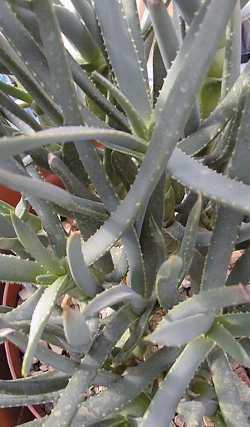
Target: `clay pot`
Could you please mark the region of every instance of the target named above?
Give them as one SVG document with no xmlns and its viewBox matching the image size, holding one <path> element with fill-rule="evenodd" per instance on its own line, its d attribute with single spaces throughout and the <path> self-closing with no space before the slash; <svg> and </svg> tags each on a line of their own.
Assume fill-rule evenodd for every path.
<svg viewBox="0 0 250 427">
<path fill-rule="evenodd" d="M 14 345 L 10 342 L 6 341 L 4 345 L 5 349 L 8 366 L 11 374 L 11 378 L 14 379 L 21 378 L 22 376 L 21 372 L 22 366 L 22 354 L 20 350 Z M 18 300 L 18 294 L 21 289 L 21 285 L 15 284 L 5 284 L 3 295 L 2 304 L 12 307 L 16 307 Z M 31 413 L 35 418 L 39 419 L 45 415 L 45 412 L 42 406 L 28 406 L 28 408 Z"/>
<path fill-rule="evenodd" d="M 0 346 L 0 379 L 16 379 L 21 377 L 22 359 L 22 354 L 20 350 L 10 342 L 6 342 L 5 344 Z M 29 407 L 0 409 L 0 426 L 7 427 L 13 427 L 35 418 L 39 419 L 45 415 L 45 412 L 43 406 L 27 406 Z M 18 294 L 21 288 L 21 285 L 10 284 L 0 285 L 0 304 L 7 305 L 7 306 L 16 307 L 18 300 Z M 4 201 L 9 204 L 15 207 L 19 201 L 21 196 L 19 193 L 1 185 L 0 188 L 0 200 Z M 46 182 L 53 184 L 64 189 L 64 186 L 60 178 L 50 172 L 43 169 L 40 171 Z"/>
<path fill-rule="evenodd" d="M 0 426 L 7 427 L 13 427 L 26 422 L 31 421 L 35 417 L 27 407 L 20 407 L 18 408 L 0 408 Z M 11 365 L 14 366 L 14 359 L 19 361 L 16 363 L 20 363 L 21 359 L 20 351 L 17 349 L 12 349 L 8 355 L 8 357 L 4 345 L 0 345 L 0 378 L 6 380 L 12 379 L 11 372 L 9 367 L 8 358 L 9 356 L 11 359 Z M 0 304 L 4 303 L 3 302 L 4 289 L 4 285 L 0 285 Z M 12 286 L 15 287 L 15 285 Z M 19 353 L 19 355 L 16 354 Z"/>
<path fill-rule="evenodd" d="M 20 199 L 20 193 L 17 192 L 6 187 L 1 185 L 0 188 L 0 200 L 1 200 L 13 206 L 16 206 Z"/>
</svg>

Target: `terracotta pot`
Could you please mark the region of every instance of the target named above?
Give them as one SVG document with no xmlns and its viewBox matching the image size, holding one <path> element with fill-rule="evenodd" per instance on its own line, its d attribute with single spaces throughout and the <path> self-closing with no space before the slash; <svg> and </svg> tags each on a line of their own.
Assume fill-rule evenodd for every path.
<svg viewBox="0 0 250 427">
<path fill-rule="evenodd" d="M 45 169 L 42 169 L 41 167 L 40 172 L 45 181 L 52 184 L 57 186 L 61 188 L 64 188 L 64 186 L 63 182 L 57 175 L 53 174 Z"/>
<path fill-rule="evenodd" d="M 11 343 L 7 341 L 4 345 L 5 349 L 8 366 L 11 374 L 11 378 L 14 379 L 21 378 L 22 376 L 21 372 L 22 364 L 22 354 L 20 350 L 16 346 Z M 7 306 L 16 307 L 18 300 L 18 294 L 21 289 L 21 285 L 9 284 L 5 284 L 2 301 L 2 304 Z M 42 418 L 46 414 L 42 406 L 28 406 L 29 410 L 34 417 L 38 419 Z"/>
<path fill-rule="evenodd" d="M 0 188 L 0 200 L 1 200 L 13 206 L 16 206 L 19 201 L 21 196 L 20 193 L 17 192 L 6 187 L 1 185 Z"/>
<path fill-rule="evenodd" d="M 5 408 L 0 409 L 0 427 L 13 427 L 26 422 L 31 421 L 35 417 L 27 407 L 20 407 L 18 408 Z M 10 371 L 6 353 L 4 345 L 0 345 L 0 378 L 6 380 L 13 379 Z M 0 285 L 0 304 L 3 304 L 4 285 Z"/>
</svg>

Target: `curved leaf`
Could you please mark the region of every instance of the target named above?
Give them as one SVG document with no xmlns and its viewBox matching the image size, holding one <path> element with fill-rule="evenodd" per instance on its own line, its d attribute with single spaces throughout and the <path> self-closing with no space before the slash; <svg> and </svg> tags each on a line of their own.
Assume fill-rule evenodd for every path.
<svg viewBox="0 0 250 427">
<path fill-rule="evenodd" d="M 163 1 L 155 2 L 150 2 L 150 0 L 147 4 L 148 10 L 149 10 L 157 42 L 161 55 L 166 71 L 170 68 L 177 54 L 179 47 L 179 43 L 177 35 L 175 29 L 174 24 L 171 18 Z"/>
<path fill-rule="evenodd" d="M 238 305 L 240 304 L 249 303 L 250 299 L 250 285 L 246 286 L 238 285 L 239 286 L 224 287 L 202 292 L 183 302 L 174 307 L 172 310 L 170 310 L 166 316 L 166 319 L 173 321 L 180 320 L 190 316 L 203 313 L 214 313 L 218 310 L 228 306 Z"/>
<path fill-rule="evenodd" d="M 172 254 L 161 266 L 157 274 L 156 281 L 156 290 L 158 299 L 160 303 L 163 308 L 168 309 L 174 306 L 178 302 L 179 298 L 177 286 L 181 274 L 183 270 L 183 264 L 182 259 L 178 256 Z"/>
<path fill-rule="evenodd" d="M 0 81 L 0 90 L 5 94 L 20 100 L 29 104 L 31 103 L 33 99 L 32 98 L 28 93 L 10 84 L 8 84 L 2 81 Z"/>
<path fill-rule="evenodd" d="M 240 399 L 239 392 L 235 383 L 234 379 L 234 375 L 230 366 L 229 362 L 227 358 L 221 350 L 217 350 L 211 355 L 210 360 L 210 366 L 212 374 L 212 378 L 217 396 L 222 415 L 228 427 L 239 427 L 237 426 L 247 427 L 249 423 L 245 416 Z"/>
<path fill-rule="evenodd" d="M 44 291 L 45 290 L 41 287 L 36 290 L 30 297 L 21 304 L 20 304 L 15 308 L 14 308 L 9 312 L 0 317 L 1 318 L 5 321 L 10 322 L 17 322 L 25 320 L 30 320 L 32 317 L 34 310 Z"/>
<path fill-rule="evenodd" d="M 0 43 L 1 61 L 18 79 L 26 89 L 41 108 L 45 112 L 46 112 L 53 122 L 53 123 L 60 124 L 62 123 L 62 117 L 60 112 L 56 104 L 52 100 L 44 89 L 44 87 L 38 83 L 30 71 L 20 59 L 21 58 L 17 57 L 15 52 L 8 44 L 5 38 L 1 35 L 0 39 Z"/>
<path fill-rule="evenodd" d="M 125 306 L 117 312 L 115 316 L 107 325 L 99 336 L 97 336 L 89 352 L 81 362 L 81 368 L 85 365 L 92 369 L 87 370 L 80 369 L 76 370 L 69 383 L 55 406 L 53 411 L 49 418 L 44 423 L 44 427 L 62 427 L 62 419 L 65 426 L 70 425 L 77 411 L 79 402 L 81 404 L 83 392 L 86 392 L 96 376 L 97 371 L 104 362 L 112 350 L 115 343 L 118 341 L 129 326 L 137 317 Z M 68 398 L 70 394 L 72 402 L 69 406 L 68 402 Z"/>
<path fill-rule="evenodd" d="M 48 251 L 42 244 L 34 231 L 24 222 L 15 215 L 13 213 L 11 216 L 12 222 L 18 238 L 21 243 L 24 247 L 27 252 L 39 262 L 44 269 L 49 271 L 55 274 L 64 274 L 64 269 L 57 258 L 55 258 L 52 253 L 51 255 Z"/>
<path fill-rule="evenodd" d="M 178 402 L 184 394 L 187 387 L 194 375 L 197 369 L 212 349 L 214 345 L 210 340 L 203 338 L 198 338 L 187 345 L 169 371 L 159 389 L 152 400 L 150 405 L 143 418 L 141 425 L 143 427 L 150 427 L 152 426 L 165 427 L 169 425 L 173 416 L 174 416 Z"/>
<path fill-rule="evenodd" d="M 226 314 L 217 317 L 218 322 L 224 326 L 234 337 L 248 337 L 250 333 L 250 327 L 249 329 L 250 321 L 250 313 L 246 312 L 244 313 L 236 313 Z"/>
<path fill-rule="evenodd" d="M 170 175 L 183 185 L 196 192 L 200 192 L 204 196 L 241 212 L 250 213 L 249 193 L 250 189 L 249 186 L 220 174 L 208 168 L 197 161 L 186 155 L 181 150 L 176 149 L 173 154 L 167 165 L 167 174 Z M 234 198 L 232 200 L 232 194 L 234 194 Z"/>
<path fill-rule="evenodd" d="M 86 265 L 82 251 L 81 240 L 79 233 L 73 233 L 69 238 L 67 244 L 67 255 L 70 271 L 72 276 L 74 280 L 77 285 L 86 296 L 91 297 L 95 296 L 97 289 L 98 285 Z"/>
<path fill-rule="evenodd" d="M 225 53 L 222 84 L 221 93 L 223 98 L 231 88 L 240 74 L 241 54 L 241 16 L 240 3 L 241 2 L 237 1 L 231 18 L 228 25 L 226 32 Z"/>
<path fill-rule="evenodd" d="M 40 198 L 49 201 L 63 207 L 66 211 L 81 212 L 87 215 L 93 215 L 103 221 L 106 217 L 105 210 L 102 204 L 100 203 L 85 199 L 79 198 L 52 184 L 44 182 L 38 179 L 28 177 L 22 174 L 20 174 L 9 172 L 6 169 L 0 168 L 0 182 L 4 185 L 15 190 L 36 197 L 38 193 Z"/>
<path fill-rule="evenodd" d="M 23 109 L 15 102 L 8 96 L 4 94 L 1 90 L 1 86 L 0 89 L 0 103 L 1 107 L 5 110 L 5 109 L 33 129 L 37 131 L 41 129 L 41 127 L 38 121 L 34 118 L 33 114 L 28 113 Z"/>
<path fill-rule="evenodd" d="M 124 408 L 128 403 L 132 401 L 153 382 L 154 378 L 157 378 L 160 374 L 162 372 L 169 369 L 179 353 L 179 350 L 173 349 L 166 349 L 164 348 L 152 355 L 146 362 L 138 364 L 135 368 L 128 368 L 127 372 L 115 383 L 107 390 L 81 404 L 78 412 L 72 422 L 72 427 L 77 427 L 81 423 L 87 426 L 92 425 Z"/>
<path fill-rule="evenodd" d="M 137 158 L 137 156 L 141 157 L 141 153 L 145 153 L 147 148 L 145 143 L 142 139 L 124 132 L 107 129 L 91 128 L 83 126 L 69 126 L 65 127 L 61 127 L 44 130 L 31 135 L 1 138 L 0 143 L 0 147 L 2 155 L 1 159 L 7 159 L 12 156 L 22 153 L 22 152 L 34 149 L 47 145 L 61 143 L 63 144 L 72 141 L 82 143 L 87 142 L 92 143 L 99 140 L 109 148 L 114 149 L 129 154 L 133 153 Z"/>
<path fill-rule="evenodd" d="M 86 353 L 89 349 L 91 342 L 90 330 L 86 321 L 82 313 L 77 310 L 72 309 L 69 307 L 65 307 L 63 311 L 63 321 L 65 336 L 72 349 L 72 352 Z"/>
<path fill-rule="evenodd" d="M 209 60 L 216 50 L 218 39 L 222 34 L 232 9 L 234 1 L 226 1 L 218 7 L 218 2 L 212 0 L 211 4 L 206 2 L 202 8 L 201 16 L 205 15 L 203 22 L 198 31 L 195 25 L 195 37 L 191 33 L 186 45 L 186 38 L 166 81 L 164 91 L 158 110 L 158 117 L 148 150 L 135 181 L 128 194 L 119 207 L 94 236 L 89 239 L 84 246 L 86 253 L 86 263 L 93 263 L 109 249 L 122 233 L 134 220 L 136 216 L 142 209 L 144 200 L 152 192 L 163 173 L 164 168 L 176 145 L 185 121 L 188 117 L 193 99 L 208 66 Z M 209 50 L 205 59 L 201 53 L 209 40 Z M 195 78 L 188 79 L 187 74 L 193 77 L 193 63 L 200 67 L 196 69 Z M 172 117 L 173 104 L 179 112 L 175 116 L 175 121 Z M 213 24 L 212 37 L 207 38 L 207 33 Z M 185 58 L 185 50 L 188 46 L 191 50 Z M 182 76 L 185 87 L 179 82 Z M 184 63 L 179 67 L 180 57 Z M 189 171 L 190 175 L 194 176 L 193 171 Z M 223 9 L 223 18 L 220 14 Z M 185 169 L 182 163 L 181 170 Z M 230 202 L 232 202 L 230 191 Z"/>
<path fill-rule="evenodd" d="M 56 280 L 53 284 L 48 287 L 45 291 L 37 304 L 32 317 L 30 330 L 29 339 L 26 351 L 24 356 L 22 370 L 23 376 L 27 376 L 32 362 L 32 358 L 34 354 L 37 345 L 39 341 L 46 323 L 50 316 L 56 302 L 58 296 L 62 290 L 68 280 L 68 276 L 62 276 Z"/>
<path fill-rule="evenodd" d="M 227 329 L 226 327 L 218 322 L 215 322 L 211 329 L 206 335 L 215 342 L 224 352 L 229 354 L 233 359 L 243 365 L 243 366 L 250 367 L 250 358 L 248 354 L 237 340 L 233 336 Z"/>
<path fill-rule="evenodd" d="M 97 22 L 94 9 L 90 2 L 87 0 L 72 0 L 72 3 L 79 14 L 82 20 L 86 25 L 92 35 L 98 43 L 101 43 L 101 38 L 100 33 Z"/>
<path fill-rule="evenodd" d="M 68 358 L 62 355 L 58 355 L 52 351 L 46 348 L 42 344 L 38 343 L 35 349 L 34 355 L 41 361 L 61 372 L 64 372 L 69 375 L 72 375 L 76 368 L 77 364 Z M 10 328 L 6 329 L 5 327 L 5 338 L 12 343 L 17 347 L 23 352 L 26 350 L 28 342 L 27 336 L 24 333 L 16 331 Z"/>
<path fill-rule="evenodd" d="M 92 64 L 98 69 L 99 68 L 105 67 L 105 60 L 101 50 L 93 36 L 89 30 L 87 25 L 85 25 L 85 19 L 83 19 L 83 22 L 79 20 L 78 16 L 70 11 L 65 7 L 59 6 L 55 6 L 55 12 L 59 22 L 61 29 L 64 34 L 78 50 L 86 61 Z M 85 10 L 86 12 L 87 6 Z"/>
<path fill-rule="evenodd" d="M 128 98 L 145 121 L 150 118 L 151 109 L 147 84 L 144 75 L 144 70 L 140 63 L 141 60 L 137 52 L 135 43 L 133 43 L 132 32 L 128 22 L 121 2 L 110 0 L 94 0 L 95 11 L 101 28 L 105 44 L 110 58 L 111 64 L 117 79 L 120 89 Z M 120 55 L 121 49 L 124 54 Z"/>
<path fill-rule="evenodd" d="M 4 255 L 0 254 L 0 280 L 4 282 L 21 283 L 36 283 L 36 277 L 40 275 L 45 273 L 44 268 L 39 264 L 35 262 L 26 260 L 22 260 L 17 257 L 9 255 Z"/>
<path fill-rule="evenodd" d="M 92 78 L 107 89 L 119 104 L 120 106 L 125 112 L 131 124 L 132 129 L 136 135 L 144 139 L 147 139 L 149 134 L 148 129 L 144 122 L 133 105 L 123 93 L 114 85 L 110 81 L 100 74 L 96 72 L 92 73 Z"/>
<path fill-rule="evenodd" d="M 32 395 L 36 394 L 49 393 L 60 390 L 66 386 L 68 382 L 69 378 L 67 375 L 59 373 L 51 372 L 46 372 L 31 377 L 23 378 L 12 380 L 0 380 L 0 387 L 1 393 L 7 394 L 26 395 Z"/>
<path fill-rule="evenodd" d="M 189 342 L 194 338 L 204 334 L 209 330 L 213 323 L 215 315 L 206 313 L 204 314 L 197 314 L 192 316 L 188 316 L 183 319 L 172 321 L 167 319 L 163 319 L 154 331 L 153 333 L 147 336 L 147 340 L 148 340 L 155 344 L 160 345 L 171 346 L 175 346 L 179 347 Z M 210 337 L 209 333 L 207 337 Z"/>
<path fill-rule="evenodd" d="M 45 404 L 51 402 L 56 402 L 61 394 L 57 391 L 54 392 L 38 394 L 33 394 L 29 395 L 27 394 L 23 395 L 7 394 L 1 393 L 0 396 L 0 408 L 13 407 L 18 407 L 28 405 L 32 405 Z"/>
<path fill-rule="evenodd" d="M 111 306 L 124 301 L 125 303 L 127 300 L 136 311 L 141 312 L 145 307 L 146 302 L 142 297 L 129 287 L 125 285 L 116 285 L 111 288 L 104 291 L 97 295 L 87 306 L 84 310 L 83 314 L 85 318 L 92 317 L 99 313 L 103 309 L 107 307 Z"/>
<path fill-rule="evenodd" d="M 188 273 L 191 266 L 192 261 L 194 253 L 199 225 L 200 217 L 202 206 L 202 198 L 200 193 L 196 202 L 190 212 L 185 229 L 185 232 L 182 241 L 179 253 L 180 258 L 182 259 L 183 265 L 182 271 L 177 284 L 177 287 L 179 287 L 186 274 Z"/>
</svg>

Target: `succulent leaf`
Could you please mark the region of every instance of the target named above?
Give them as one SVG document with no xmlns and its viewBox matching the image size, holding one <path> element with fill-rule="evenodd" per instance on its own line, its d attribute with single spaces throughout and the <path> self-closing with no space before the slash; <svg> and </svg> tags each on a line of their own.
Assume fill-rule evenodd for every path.
<svg viewBox="0 0 250 427">
<path fill-rule="evenodd" d="M 227 358 L 222 351 L 218 349 L 211 355 L 210 362 L 212 377 L 218 399 L 219 404 L 223 418 L 228 426 L 233 427 L 240 425 L 244 427 L 248 426 L 248 421 L 244 413 L 240 399 L 239 392 L 234 382 L 234 375 L 232 371 L 231 367 Z"/>
<path fill-rule="evenodd" d="M 63 266 L 62 266 L 57 258 L 48 252 L 48 250 L 44 247 L 35 233 L 28 225 L 16 216 L 17 215 L 12 214 L 11 216 L 12 222 L 18 238 L 25 249 L 28 252 L 39 262 L 44 269 L 50 272 L 55 274 L 62 275 L 64 272 Z"/>
<path fill-rule="evenodd" d="M 171 420 L 174 415 L 179 400 L 183 396 L 188 385 L 199 366 L 210 352 L 213 348 L 214 344 L 210 340 L 203 338 L 198 338 L 192 341 L 188 344 L 172 366 L 165 378 L 161 386 L 155 395 L 144 416 L 141 425 L 144 427 L 148 427 L 153 425 L 157 425 L 160 427 L 164 427 L 170 424 Z M 179 379 L 178 383 L 176 380 L 177 376 Z"/>
<path fill-rule="evenodd" d="M 250 363 L 250 359 L 247 353 L 241 345 L 221 323 L 215 322 L 210 330 L 207 335 L 211 339 L 226 353 L 227 353 L 235 360 L 240 363 L 244 366 L 248 367 Z"/>
<path fill-rule="evenodd" d="M 69 238 L 67 244 L 67 254 L 69 265 L 70 270 L 74 281 L 84 294 L 88 297 L 94 297 L 96 293 L 97 289 L 97 285 L 96 281 L 92 275 L 89 271 L 84 259 L 84 256 L 82 252 L 81 241 L 80 235 L 77 233 L 73 233 Z"/>
<path fill-rule="evenodd" d="M 47 321 L 50 316 L 59 295 L 68 280 L 68 276 L 63 276 L 58 278 L 54 283 L 47 288 L 41 297 L 35 309 L 32 317 L 30 330 L 29 339 L 23 362 L 22 371 L 24 376 L 27 376 L 32 362 L 32 358 L 34 354 L 35 350 Z"/>
</svg>

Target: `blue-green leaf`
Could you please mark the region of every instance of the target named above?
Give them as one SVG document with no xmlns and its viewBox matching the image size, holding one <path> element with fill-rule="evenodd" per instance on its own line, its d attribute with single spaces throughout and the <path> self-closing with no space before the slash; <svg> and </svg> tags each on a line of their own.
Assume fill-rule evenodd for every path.
<svg viewBox="0 0 250 427">
<path fill-rule="evenodd" d="M 223 351 L 229 355 L 236 361 L 243 365 L 243 366 L 250 367 L 250 357 L 241 345 L 233 336 L 226 327 L 218 322 L 215 322 L 211 329 L 206 335 L 215 342 L 219 346 L 220 346 Z"/>
<path fill-rule="evenodd" d="M 86 307 L 83 312 L 84 317 L 86 318 L 94 316 L 101 310 L 105 308 L 116 304 L 121 302 L 125 302 L 129 301 L 131 305 L 136 311 L 141 312 L 145 307 L 146 301 L 138 294 L 132 289 L 125 285 L 116 285 L 102 292 L 95 297 Z"/>
<path fill-rule="evenodd" d="M 178 302 L 179 298 L 177 286 L 179 282 L 179 279 L 183 270 L 183 264 L 182 259 L 178 256 L 172 254 L 161 266 L 157 274 L 156 281 L 156 290 L 158 299 L 160 303 L 163 308 L 168 309 L 174 306 Z"/>
<path fill-rule="evenodd" d="M 49 253 L 47 249 L 43 246 L 36 234 L 28 225 L 16 216 L 17 215 L 12 214 L 11 216 L 12 222 L 16 232 L 17 236 L 21 243 L 24 247 L 26 251 L 40 263 L 42 267 L 46 270 L 46 269 L 52 273 L 57 274 L 63 274 L 64 270 L 58 259 L 53 256 L 53 254 Z"/>
<path fill-rule="evenodd" d="M 32 358 L 43 331 L 54 307 L 57 299 L 60 293 L 64 287 L 68 280 L 68 276 L 62 276 L 46 289 L 39 301 L 35 309 L 32 317 L 30 330 L 29 339 L 26 351 L 24 356 L 22 370 L 23 376 L 27 376 L 32 362 Z"/>
<path fill-rule="evenodd" d="M 214 345 L 212 341 L 204 338 L 197 338 L 197 339 L 188 344 L 171 368 L 160 387 L 153 398 L 150 405 L 143 418 L 141 425 L 141 427 L 153 427 L 151 426 L 164 427 L 169 426 L 171 420 L 175 413 L 178 402 L 183 396 L 188 385 L 195 373 L 197 369 L 212 349 Z"/>
<path fill-rule="evenodd" d="M 88 325 L 82 313 L 67 306 L 63 310 L 63 322 L 65 335 L 67 340 L 71 347 L 71 352 L 87 352 L 89 348 L 91 343 L 91 339 L 90 332 Z"/>
<path fill-rule="evenodd" d="M 228 360 L 223 351 L 218 349 L 209 357 L 213 383 L 218 399 L 219 404 L 222 415 L 225 422 L 228 427 L 236 427 L 240 426 L 245 427 L 249 426 L 249 423 L 244 413 L 240 399 L 239 392 L 234 380 L 234 375 Z"/>
<path fill-rule="evenodd" d="M 168 320 L 167 318 L 162 320 L 153 333 L 147 336 L 147 340 L 148 340 L 157 345 L 174 346 L 180 347 L 190 341 L 194 338 L 201 335 L 205 334 L 209 330 L 213 323 L 215 315 L 206 313 L 204 314 L 198 314 L 174 321 Z"/>
<path fill-rule="evenodd" d="M 69 238 L 67 244 L 67 254 L 70 271 L 73 278 L 76 284 L 87 297 L 92 297 L 96 294 L 97 288 L 97 283 L 86 265 L 82 251 L 81 239 L 79 233 L 73 233 Z"/>
<path fill-rule="evenodd" d="M 103 35 L 105 44 L 110 58 L 111 64 L 121 90 L 128 98 L 142 117 L 146 120 L 150 118 L 151 110 L 148 92 L 147 82 L 144 76 L 144 70 L 141 64 L 141 59 L 137 53 L 136 45 L 133 41 L 132 29 L 130 27 L 121 2 L 110 0 L 94 0 L 95 9 Z M 120 55 L 121 51 L 123 51 L 123 55 Z"/>
<path fill-rule="evenodd" d="M 5 282 L 20 283 L 36 283 L 36 277 L 40 275 L 45 273 L 44 269 L 39 263 L 31 261 L 21 259 L 17 257 L 9 255 L 5 255 L 1 254 L 0 257 L 0 277 L 1 281 Z"/>
</svg>

